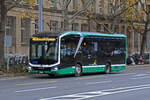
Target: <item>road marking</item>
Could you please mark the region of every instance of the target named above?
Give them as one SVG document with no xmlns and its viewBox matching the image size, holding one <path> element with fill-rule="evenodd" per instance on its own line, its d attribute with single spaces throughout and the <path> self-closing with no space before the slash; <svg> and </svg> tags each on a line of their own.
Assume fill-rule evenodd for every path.
<svg viewBox="0 0 150 100">
<path fill-rule="evenodd" d="M 16 86 L 23 86 L 32 85 L 36 85 L 43 84 L 54 83 L 58 81 L 45 81 L 43 82 L 36 82 L 26 83 L 20 84 L 16 84 Z"/>
<path fill-rule="evenodd" d="M 146 84 L 146 85 L 133 86 L 125 87 L 118 88 L 105 90 L 97 91 L 90 92 L 86 92 L 74 94 L 61 96 L 47 98 L 39 99 L 42 100 L 81 100 L 85 99 L 85 100 L 89 98 L 95 97 L 99 97 L 102 96 L 115 94 L 128 92 L 135 91 L 139 90 L 148 89 L 150 88 L 150 84 Z"/>
<path fill-rule="evenodd" d="M 145 72 L 146 74 L 150 74 L 150 72 Z"/>
<path fill-rule="evenodd" d="M 86 85 L 90 85 L 99 84 L 107 83 L 111 83 L 113 81 L 102 81 L 100 82 L 90 82 L 86 83 Z"/>
<path fill-rule="evenodd" d="M 133 75 L 136 77 L 146 76 L 148 74 L 136 74 L 138 75 Z"/>
<path fill-rule="evenodd" d="M 44 88 L 38 88 L 32 89 L 20 90 L 16 91 L 16 93 L 27 92 L 35 91 L 42 90 L 43 90 L 55 88 L 57 87 L 46 87 Z"/>
<path fill-rule="evenodd" d="M 73 80 L 85 80 L 89 79 L 100 78 L 105 77 L 103 76 L 92 76 L 90 77 L 78 77 L 75 79 Z"/>
<path fill-rule="evenodd" d="M 113 76 L 124 76 L 133 75 L 137 73 L 126 73 L 124 74 L 118 74 Z"/>
<path fill-rule="evenodd" d="M 76 79 L 73 80 L 83 80 L 90 79 L 99 78 L 103 78 L 104 76 L 105 75 L 101 76 L 97 76 L 85 77 L 79 77 L 81 78 L 77 77 Z M 126 73 L 124 74 L 117 74 L 112 76 L 124 76 L 133 75 L 137 73 Z"/>
<path fill-rule="evenodd" d="M 143 77 L 131 78 L 134 79 L 144 79 L 148 78 L 149 80 L 150 76 L 145 76 Z"/>
</svg>

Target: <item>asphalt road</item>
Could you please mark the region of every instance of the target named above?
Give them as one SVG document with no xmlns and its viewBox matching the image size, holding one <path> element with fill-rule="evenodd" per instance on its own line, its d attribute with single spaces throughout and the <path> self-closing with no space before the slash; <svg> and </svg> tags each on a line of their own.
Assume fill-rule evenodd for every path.
<svg viewBox="0 0 150 100">
<path fill-rule="evenodd" d="M 54 77 L 50 77 L 46 75 L 23 76 L 19 77 L 5 78 L 1 78 L 0 81 L 0 100 L 150 100 L 150 66 L 148 67 L 129 68 L 125 70 L 120 72 L 116 72 L 111 74 L 107 74 L 101 73 L 84 75 L 80 77 L 68 76 Z"/>
</svg>

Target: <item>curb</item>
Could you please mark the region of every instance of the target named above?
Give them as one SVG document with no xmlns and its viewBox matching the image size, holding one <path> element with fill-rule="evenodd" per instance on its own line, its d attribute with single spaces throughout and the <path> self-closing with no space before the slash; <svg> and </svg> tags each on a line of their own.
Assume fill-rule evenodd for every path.
<svg viewBox="0 0 150 100">
<path fill-rule="evenodd" d="M 29 76 L 31 74 L 27 73 L 18 73 L 14 74 L 8 74 L 0 75 L 0 79 L 5 78 L 16 77 L 25 76 Z"/>
<path fill-rule="evenodd" d="M 8 78 L 17 77 L 26 76 L 30 76 L 32 74 L 28 73 L 16 73 L 12 74 L 6 74 L 0 75 L 0 79 Z M 127 65 L 127 69 L 130 68 L 137 68 L 150 67 L 150 64 L 145 64 L 143 65 Z"/>
<path fill-rule="evenodd" d="M 142 65 L 127 65 L 127 68 L 137 68 L 146 67 L 150 67 L 150 64 L 144 64 Z"/>
</svg>

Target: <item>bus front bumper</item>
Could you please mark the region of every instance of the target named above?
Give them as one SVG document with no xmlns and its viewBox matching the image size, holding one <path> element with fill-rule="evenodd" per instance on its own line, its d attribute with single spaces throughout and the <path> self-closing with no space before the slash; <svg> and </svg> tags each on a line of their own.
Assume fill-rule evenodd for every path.
<svg viewBox="0 0 150 100">
<path fill-rule="evenodd" d="M 33 69 L 32 67 L 28 67 L 28 72 L 34 74 L 56 74 L 58 69 L 57 68 L 51 69 L 49 67 L 49 70 L 41 70 Z"/>
</svg>

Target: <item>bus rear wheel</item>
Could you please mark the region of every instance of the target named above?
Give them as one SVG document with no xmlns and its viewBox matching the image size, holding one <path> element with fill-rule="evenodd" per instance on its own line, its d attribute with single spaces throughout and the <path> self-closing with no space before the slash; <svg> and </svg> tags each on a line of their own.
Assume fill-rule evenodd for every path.
<svg viewBox="0 0 150 100">
<path fill-rule="evenodd" d="M 111 72 L 111 64 L 107 63 L 106 62 L 105 68 L 105 72 L 106 74 L 110 74 Z"/>
<path fill-rule="evenodd" d="M 76 64 L 75 67 L 75 76 L 78 77 L 82 75 L 82 66 L 80 64 Z"/>
</svg>

